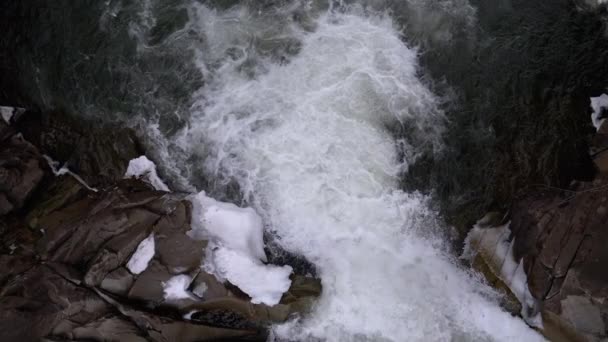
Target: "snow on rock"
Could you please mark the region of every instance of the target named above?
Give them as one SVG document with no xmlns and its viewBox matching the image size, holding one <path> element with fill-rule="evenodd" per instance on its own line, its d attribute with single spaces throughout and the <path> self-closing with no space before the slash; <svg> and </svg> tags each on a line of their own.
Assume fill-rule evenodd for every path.
<svg viewBox="0 0 608 342">
<path fill-rule="evenodd" d="M 263 225 L 261 217 L 251 208 L 241 208 L 231 203 L 220 202 L 210 197 L 206 196 L 205 192 L 201 192 L 194 196 L 193 202 L 193 221 L 192 225 L 195 230 L 194 235 L 202 236 L 207 235 L 218 240 L 224 246 L 231 249 L 240 251 L 254 258 L 266 261 L 266 256 L 264 251 L 263 232 Z"/>
<path fill-rule="evenodd" d="M 164 298 L 167 300 L 174 300 L 194 298 L 194 296 L 187 290 L 193 280 L 190 276 L 182 274 L 183 275 L 178 275 L 171 278 L 167 281 L 162 283 L 163 287 Z"/>
<path fill-rule="evenodd" d="M 192 320 L 192 316 L 193 314 L 199 312 L 195 310 L 193 310 L 188 312 L 182 316 L 184 318 L 182 319 L 188 320 Z"/>
<path fill-rule="evenodd" d="M 597 131 L 600 127 L 604 121 L 606 117 L 601 117 L 602 109 L 608 110 L 608 96 L 607 94 L 603 94 L 597 97 L 592 97 L 590 98 L 593 111 L 591 115 L 592 122 Z M 608 113 L 608 111 L 607 112 L 604 113 Z"/>
<path fill-rule="evenodd" d="M 523 265 L 523 258 L 518 262 L 516 261 L 513 253 L 514 239 L 509 240 L 511 233 L 508 223 L 498 227 L 483 228 L 476 224 L 467 237 L 463 257 L 471 260 L 480 252 L 484 260 L 492 270 L 513 293 L 522 306 L 522 316 L 527 323 L 532 326 L 542 328 L 542 319 L 537 301 L 531 294 L 528 287 L 527 277 Z"/>
<path fill-rule="evenodd" d="M 86 188 L 91 191 L 96 192 L 99 190 L 90 186 L 78 175 L 70 170 L 65 164 L 60 167 L 61 163 L 52 159 L 52 158 L 47 155 L 43 155 L 43 157 L 47 162 L 52 171 L 55 176 L 69 175 L 72 177 Z"/>
<path fill-rule="evenodd" d="M 277 266 L 263 264 L 267 260 L 264 250 L 262 218 L 251 208 L 242 208 L 230 203 L 220 202 L 207 196 L 205 192 L 201 192 L 191 198 L 193 204 L 191 237 L 208 239 L 207 254 L 203 267 L 206 271 L 215 275 L 220 281 L 227 280 L 249 295 L 253 304 L 263 303 L 272 306 L 279 302 L 284 292 L 288 290 L 291 283 L 289 276 L 293 269 L 289 266 Z"/>
<path fill-rule="evenodd" d="M 255 304 L 266 304 L 271 306 L 277 304 L 280 300 L 284 292 L 288 290 L 291 284 L 289 277 L 292 271 L 291 266 L 283 266 L 265 265 L 258 260 L 238 251 L 223 247 L 218 247 L 213 254 L 213 261 L 207 261 L 212 263 L 216 273 L 238 287 L 251 297 L 251 302 Z"/>
<path fill-rule="evenodd" d="M 19 115 L 24 112 L 25 112 L 25 109 L 16 107 L 0 106 L 0 115 L 3 120 L 7 123 L 10 124 L 11 120 L 15 115 Z"/>
<path fill-rule="evenodd" d="M 127 264 L 127 267 L 131 273 L 136 274 L 140 274 L 147 268 L 149 263 L 154 256 L 155 250 L 154 233 L 151 233 L 147 238 L 141 241 L 133 255 L 131 257 Z"/>
<path fill-rule="evenodd" d="M 133 177 L 142 178 L 152 185 L 156 190 L 169 191 L 168 187 L 158 176 L 156 169 L 156 165 L 145 156 L 143 155 L 135 159 L 130 160 L 127 170 L 124 177 L 126 178 Z"/>
<path fill-rule="evenodd" d="M 192 292 L 197 296 L 201 298 L 204 298 L 204 295 L 208 288 L 207 284 L 204 282 L 202 282 L 199 284 L 194 288 Z"/>
</svg>

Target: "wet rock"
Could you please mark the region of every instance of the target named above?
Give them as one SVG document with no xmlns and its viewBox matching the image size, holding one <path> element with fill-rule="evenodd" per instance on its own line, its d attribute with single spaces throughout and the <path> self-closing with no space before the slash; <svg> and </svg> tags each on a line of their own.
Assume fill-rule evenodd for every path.
<svg viewBox="0 0 608 342">
<path fill-rule="evenodd" d="M 86 183 L 93 187 L 109 184 L 114 181 L 121 179 L 125 173 L 129 160 L 140 156 L 143 152 L 133 131 L 126 128 L 104 123 L 84 120 L 58 111 L 48 112 L 36 112 L 30 111 L 20 116 L 15 125 L 24 137 L 38 147 L 42 153 L 47 155 L 63 164 L 65 163 L 69 169 L 84 179 Z"/>
<path fill-rule="evenodd" d="M 123 296 L 127 296 L 129 289 L 131 289 L 134 281 L 134 277 L 125 267 L 120 267 L 107 275 L 103 279 L 100 285 L 100 288 L 113 294 Z"/>
<path fill-rule="evenodd" d="M 608 150 L 604 150 L 596 155 L 594 158 L 594 163 L 599 172 L 604 173 L 608 173 Z"/>
<path fill-rule="evenodd" d="M 40 161 L 41 157 L 37 148 L 22 138 L 23 137 L 10 128 L 1 128 L 2 140 L 0 140 L 0 216 L 7 214 L 15 210 L 22 208 L 27 200 L 42 180 L 44 173 Z"/>
<path fill-rule="evenodd" d="M 162 302 L 164 299 L 163 283 L 167 282 L 172 276 L 166 267 L 154 259 L 144 272 L 139 275 L 128 293 L 128 297 L 137 300 L 143 301 L 155 306 Z"/>
<path fill-rule="evenodd" d="M 0 295 L 0 340 L 4 341 L 31 340 L 37 340 L 45 336 L 53 336 L 70 338 L 70 330 L 82 323 L 101 318 L 112 311 L 111 307 L 93 292 L 70 282 L 45 266 L 39 266 L 20 274 L 2 288 Z"/>
<path fill-rule="evenodd" d="M 583 333 L 593 335 L 601 335 L 605 334 L 605 326 L 602 318 L 600 309 L 592 303 L 590 299 L 582 296 L 568 296 L 561 301 L 562 315 L 567 321 L 571 322 L 577 330 Z"/>
<path fill-rule="evenodd" d="M 118 317 L 111 317 L 109 318 L 103 318 L 86 324 L 73 329 L 72 334 L 73 338 L 77 340 L 98 341 L 114 341 L 137 342 L 145 342 L 149 340 L 142 336 L 142 333 L 135 324 L 126 319 Z"/>
<path fill-rule="evenodd" d="M 604 303 L 608 302 L 608 273 L 604 271 L 608 261 L 608 252 L 606 248 L 608 239 L 608 175 L 602 174 L 592 182 L 578 183 L 566 191 L 545 191 L 529 195 L 515 204 L 512 213 L 512 227 L 515 238 L 515 254 L 524 260 L 525 269 L 528 276 L 530 290 L 534 297 L 542 301 L 544 309 L 554 314 L 592 341 L 608 336 L 607 327 L 601 317 L 608 317 L 608 308 Z"/>
<path fill-rule="evenodd" d="M 277 306 L 253 305 L 249 297 L 232 284 L 222 281 L 202 270 L 207 240 L 193 240 L 189 235 L 192 207 L 183 195 L 154 190 L 149 184 L 137 179 L 114 179 L 120 173 L 107 173 L 100 182 L 104 185 L 97 191 L 92 191 L 71 175 L 53 175 L 42 162 L 37 147 L 21 138 L 12 127 L 0 126 L 0 131 L 11 143 L 0 145 L 0 168 L 15 168 L 0 175 L 0 205 L 13 210 L 0 223 L 0 324 L 0 341 L 22 340 L 165 341 L 267 340 L 267 323 L 285 321 L 290 315 L 307 311 L 321 291 L 319 280 L 293 275 L 292 286 Z M 20 126 L 40 144 L 60 155 L 74 153 L 63 138 L 72 144 L 83 138 L 64 131 L 68 127 L 53 123 L 48 134 L 31 120 L 29 127 Z M 154 240 L 154 255 L 143 272 L 134 275 L 126 267 L 141 242 L 151 235 Z M 166 285 L 177 277 L 187 277 L 183 297 L 167 297 Z M 110 148 L 107 158 L 123 157 Z M 98 160 L 81 169 L 92 171 Z M 18 121 L 22 124 L 32 119 L 26 116 Z M 13 195 L 15 187 L 21 192 Z"/>
</svg>

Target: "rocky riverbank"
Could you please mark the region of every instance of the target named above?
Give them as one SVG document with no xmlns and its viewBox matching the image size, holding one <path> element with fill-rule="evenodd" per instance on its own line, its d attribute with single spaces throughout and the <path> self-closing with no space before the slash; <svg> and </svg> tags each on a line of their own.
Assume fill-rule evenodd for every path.
<svg viewBox="0 0 608 342">
<path fill-rule="evenodd" d="M 608 149 L 608 125 L 604 122 L 591 142 L 593 160 L 597 173 L 593 180 L 586 182 L 574 181 L 566 188 L 540 187 L 535 191 L 531 191 L 516 200 L 509 213 L 489 215 L 469 234 L 469 245 L 473 267 L 480 271 L 494 287 L 515 296 L 504 303 L 515 313 L 521 312 L 523 316 L 541 315 L 542 321 L 538 327 L 553 341 L 601 341 L 608 337 L 608 274 L 606 270 L 608 255 L 606 248 L 608 241 Z M 518 301 L 525 307 L 522 312 Z M 521 292 L 526 290 L 527 299 Z"/>
<path fill-rule="evenodd" d="M 117 341 L 145 341 L 266 340 L 268 323 L 283 321 L 308 308 L 321 289 L 318 279 L 296 274 L 290 275 L 291 285 L 277 305 L 252 304 L 250 297 L 237 287 L 202 270 L 207 241 L 191 238 L 192 205 L 185 194 L 157 190 L 144 180 L 133 178 L 123 179 L 129 161 L 144 152 L 132 132 L 109 125 L 98 125 L 75 120 L 61 113 L 18 112 L 7 122 L 0 120 L 0 266 L 3 272 L 0 278 L 0 341 L 74 340 Z M 152 238 L 152 258 L 141 269 L 135 270 L 131 260 L 143 241 Z"/>
</svg>

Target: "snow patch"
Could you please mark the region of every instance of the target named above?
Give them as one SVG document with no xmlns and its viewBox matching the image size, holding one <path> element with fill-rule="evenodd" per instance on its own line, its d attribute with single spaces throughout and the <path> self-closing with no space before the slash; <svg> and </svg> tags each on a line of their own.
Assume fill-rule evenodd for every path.
<svg viewBox="0 0 608 342">
<path fill-rule="evenodd" d="M 19 115 L 24 112 L 25 112 L 25 108 L 14 107 L 4 106 L 0 106 L 0 115 L 4 121 L 8 124 L 10 124 L 11 120 L 15 115 Z"/>
<path fill-rule="evenodd" d="M 207 196 L 205 192 L 201 192 L 191 198 L 193 206 L 192 223 L 193 230 L 189 234 L 194 237 L 206 239 L 210 241 L 207 247 L 205 262 L 203 266 L 204 270 L 216 276 L 220 281 L 227 280 L 252 297 L 251 302 L 257 304 L 262 303 L 272 306 L 279 302 L 284 292 L 288 290 L 291 283 L 289 276 L 293 269 L 289 266 L 281 266 L 267 265 L 262 262 L 267 260 L 264 250 L 262 218 L 251 208 L 242 208 L 230 203 L 220 202 Z"/>
<path fill-rule="evenodd" d="M 603 94 L 597 97 L 590 97 L 591 103 L 591 107 L 593 111 L 591 115 L 592 124 L 598 131 L 606 117 L 606 114 L 608 114 L 608 94 Z M 606 111 L 603 117 L 601 116 L 603 108 Z"/>
<path fill-rule="evenodd" d="M 221 245 L 231 249 L 240 251 L 254 258 L 266 261 L 266 256 L 264 251 L 263 232 L 263 225 L 261 217 L 251 208 L 241 208 L 231 203 L 221 202 L 207 196 L 203 191 L 194 196 L 192 201 L 193 205 L 193 235 L 198 238 L 213 238 L 218 241 Z"/>
<path fill-rule="evenodd" d="M 481 253 L 485 261 L 491 269 L 508 287 L 522 305 L 522 310 L 521 314 L 524 319 L 530 326 L 542 328 L 543 324 L 538 302 L 531 294 L 528 287 L 527 277 L 523 265 L 523 258 L 518 263 L 515 259 L 513 252 L 515 239 L 508 240 L 511 234 L 509 223 L 502 226 L 487 228 L 482 228 L 476 224 L 467 237 L 463 257 L 472 261 L 478 253 Z"/>
<path fill-rule="evenodd" d="M 82 185 L 89 190 L 94 192 L 98 192 L 97 189 L 90 186 L 78 175 L 70 170 L 69 169 L 66 164 L 65 164 L 60 167 L 61 163 L 52 159 L 52 158 L 47 155 L 43 155 L 43 157 L 47 162 L 52 171 L 55 176 L 68 175 L 72 177 Z"/>
<path fill-rule="evenodd" d="M 190 276 L 182 274 L 183 275 L 178 275 L 171 278 L 167 281 L 162 283 L 163 287 L 164 298 L 167 300 L 171 300 L 188 299 L 194 298 L 194 296 L 189 292 L 187 290 L 193 280 Z"/>
<path fill-rule="evenodd" d="M 136 250 L 132 256 L 127 264 L 127 267 L 131 273 L 136 274 L 140 274 L 147 268 L 149 263 L 154 256 L 155 250 L 154 233 L 151 233 L 147 238 L 141 241 Z"/>
<path fill-rule="evenodd" d="M 193 310 L 188 312 L 183 315 L 183 319 L 187 320 L 191 320 L 192 319 L 192 315 L 198 311 L 194 310 Z"/>
<path fill-rule="evenodd" d="M 192 292 L 197 296 L 201 298 L 203 298 L 205 293 L 208 289 L 208 287 L 206 283 L 205 282 L 201 282 L 194 288 Z"/>
<path fill-rule="evenodd" d="M 165 191 L 170 191 L 168 187 L 158 176 L 156 169 L 156 165 L 145 156 L 140 156 L 140 157 L 130 160 L 127 170 L 124 176 L 124 178 L 134 177 L 138 178 L 142 178 L 153 186 L 156 190 Z"/>
<path fill-rule="evenodd" d="M 211 263 L 215 273 L 238 287 L 251 297 L 251 302 L 255 304 L 266 304 L 271 306 L 278 304 L 284 292 L 288 290 L 291 284 L 289 277 L 292 271 L 291 266 L 284 266 L 266 265 L 244 253 L 223 247 L 217 247 L 214 251 L 212 261 L 207 261 L 207 263 Z"/>
<path fill-rule="evenodd" d="M 10 123 L 10 119 L 12 118 L 13 114 L 13 109 L 12 107 L 8 107 L 0 106 L 0 114 L 2 118 L 6 123 Z"/>
</svg>

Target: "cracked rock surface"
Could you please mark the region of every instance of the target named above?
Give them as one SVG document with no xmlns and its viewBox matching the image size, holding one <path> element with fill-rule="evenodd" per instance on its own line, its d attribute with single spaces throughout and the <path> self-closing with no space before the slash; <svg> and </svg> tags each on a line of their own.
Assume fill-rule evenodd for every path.
<svg viewBox="0 0 608 342">
<path fill-rule="evenodd" d="M 511 228 L 515 240 L 514 251 L 516 259 L 523 258 L 525 270 L 528 278 L 528 285 L 533 296 L 542 301 L 544 311 L 558 318 L 589 340 L 599 340 L 608 336 L 608 251 L 608 169 L 605 164 L 608 145 L 608 125 L 604 124 L 593 139 L 593 147 L 596 152 L 593 156 L 598 173 L 593 181 L 573 183 L 568 189 L 548 189 L 532 193 L 516 202 L 512 210 Z"/>
<path fill-rule="evenodd" d="M 40 149 L 24 139 L 15 127 L 0 123 L 0 208 L 6 208 L 0 215 L 0 304 L 0 341 L 205 341 L 266 340 L 268 324 L 286 320 L 290 315 L 307 310 L 321 289 L 318 279 L 292 274 L 292 285 L 279 304 L 272 307 L 252 304 L 250 298 L 233 285 L 220 282 L 213 276 L 201 270 L 207 241 L 191 239 L 185 232 L 190 231 L 191 205 L 184 195 L 155 190 L 139 179 L 122 179 L 122 173 L 94 167 L 80 167 L 80 176 L 98 187 L 99 191 L 91 191 L 68 174 L 54 176 L 41 157 Z M 140 243 L 154 233 L 154 255 L 143 272 L 136 274 L 130 272 L 127 264 Z M 186 275 L 191 281 L 185 290 L 189 294 L 187 298 L 165 299 L 164 286 L 168 280 L 177 275 Z M 126 142 L 117 140 L 102 155 L 114 164 L 127 165 L 129 155 L 111 152 L 135 150 L 130 136 L 126 135 Z M 71 122 L 55 118 L 53 127 L 62 127 L 61 132 L 70 132 Z M 82 152 L 82 146 L 70 150 L 69 145 L 61 143 L 65 157 Z M 29 131 L 28 136 L 36 141 L 36 134 L 47 135 L 44 128 L 38 133 Z M 84 144 L 102 150 L 106 144 Z M 102 165 L 99 161 L 89 160 L 85 165 Z M 8 199 L 9 205 L 3 206 L 2 198 Z M 103 176 L 95 183 L 97 171 Z M 52 151 L 54 146 L 48 145 L 46 151 Z"/>
</svg>

